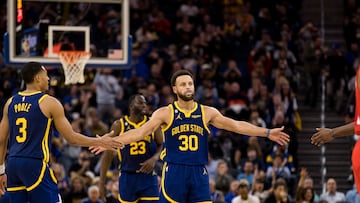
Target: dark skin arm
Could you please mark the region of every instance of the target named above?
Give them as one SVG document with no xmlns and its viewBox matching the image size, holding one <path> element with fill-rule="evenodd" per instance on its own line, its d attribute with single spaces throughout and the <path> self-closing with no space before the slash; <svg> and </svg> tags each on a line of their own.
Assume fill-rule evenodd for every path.
<svg viewBox="0 0 360 203">
<path fill-rule="evenodd" d="M 100 191 L 100 195 L 102 199 L 105 199 L 106 193 L 106 187 L 105 189 L 106 181 L 106 174 L 112 162 L 114 155 L 113 151 L 111 151 L 107 150 L 106 152 L 105 150 L 101 157 L 100 179 L 100 186 L 101 184 Z M 114 137 L 120 134 L 121 130 L 120 120 L 117 120 L 115 121 L 114 121 L 111 127 L 111 131 L 114 131 L 113 137 Z"/>
<path fill-rule="evenodd" d="M 161 152 L 163 141 L 162 132 L 160 128 L 158 128 L 154 133 L 154 138 L 157 145 L 157 149 L 155 154 L 149 159 L 142 163 L 141 162 L 141 167 L 137 172 L 147 173 L 148 174 L 152 172 L 155 166 L 155 164 L 158 160 Z"/>
<path fill-rule="evenodd" d="M 317 146 L 330 142 L 336 138 L 337 138 L 355 135 L 354 134 L 354 122 L 347 124 L 331 129 L 329 128 L 316 128 L 316 130 L 317 132 L 312 135 L 311 139 L 311 143 Z"/>
</svg>

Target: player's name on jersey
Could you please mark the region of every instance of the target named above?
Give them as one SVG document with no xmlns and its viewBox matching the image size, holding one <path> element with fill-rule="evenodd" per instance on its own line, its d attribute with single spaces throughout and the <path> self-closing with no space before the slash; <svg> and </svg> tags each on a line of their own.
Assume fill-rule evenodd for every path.
<svg viewBox="0 0 360 203">
<path fill-rule="evenodd" d="M 14 109 L 15 113 L 22 112 L 29 112 L 30 107 L 31 109 L 31 104 L 29 103 L 19 103 L 14 105 Z"/>
</svg>

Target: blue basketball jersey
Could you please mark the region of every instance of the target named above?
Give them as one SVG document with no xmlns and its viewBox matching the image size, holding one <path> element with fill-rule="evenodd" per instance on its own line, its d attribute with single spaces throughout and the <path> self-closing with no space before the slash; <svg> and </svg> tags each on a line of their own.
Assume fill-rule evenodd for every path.
<svg viewBox="0 0 360 203">
<path fill-rule="evenodd" d="M 133 142 L 127 145 L 122 149 L 118 151 L 118 156 L 121 163 L 121 171 L 126 172 L 135 172 L 141 168 L 140 163 L 142 163 L 153 156 L 156 152 L 157 145 L 154 139 L 154 132 L 150 135 L 146 135 L 143 139 L 139 141 Z M 138 123 L 134 123 L 129 120 L 128 116 L 124 116 L 126 117 L 120 119 L 121 131 L 119 135 L 120 136 L 126 131 L 133 129 L 138 128 L 150 119 L 145 115 L 143 121 Z"/>
<path fill-rule="evenodd" d="M 49 136 L 52 132 L 52 119 L 46 117 L 42 112 L 39 106 L 40 102 L 48 95 L 40 92 L 29 93 L 19 92 L 12 97 L 8 110 L 9 128 L 9 157 L 26 157 L 38 159 L 42 159 L 46 163 L 48 162 L 50 157 L 49 148 L 51 141 L 51 136 Z"/>
<path fill-rule="evenodd" d="M 185 111 L 178 106 L 177 101 L 172 104 L 168 104 L 171 111 L 171 117 L 170 121 L 167 126 L 163 129 L 164 139 L 164 148 L 161 153 L 160 158 L 165 161 L 171 163 L 189 165 L 205 165 L 208 161 L 208 141 L 207 141 L 210 131 L 206 124 L 204 117 L 204 107 L 196 102 L 194 107 L 190 112 Z"/>
</svg>

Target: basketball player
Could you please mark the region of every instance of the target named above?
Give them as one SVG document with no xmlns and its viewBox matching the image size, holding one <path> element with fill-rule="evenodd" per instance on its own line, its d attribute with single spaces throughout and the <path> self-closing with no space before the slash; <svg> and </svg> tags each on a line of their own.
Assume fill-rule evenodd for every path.
<svg viewBox="0 0 360 203">
<path fill-rule="evenodd" d="M 119 202 L 159 202 L 159 192 L 157 175 L 154 171 L 155 164 L 159 158 L 159 156 L 162 146 L 162 135 L 159 127 L 155 132 L 144 137 L 139 141 L 130 143 L 118 152 L 118 157 L 121 162 L 121 174 L 119 178 Z M 129 130 L 138 128 L 150 119 L 146 116 L 147 110 L 147 104 L 144 96 L 137 94 L 129 98 L 129 115 L 114 122 L 111 129 L 114 131 L 114 135 L 122 136 L 123 133 Z M 113 151 L 106 151 L 102 156 L 101 163 L 100 180 L 102 184 L 102 195 L 104 197 L 106 173 L 111 163 L 113 156 Z"/>
<path fill-rule="evenodd" d="M 224 116 L 216 109 L 212 107 L 202 105 L 194 101 L 194 82 L 192 74 L 185 70 L 179 70 L 172 75 L 171 82 L 173 91 L 177 96 L 177 101 L 155 111 L 149 121 L 139 128 L 128 131 L 121 136 L 115 138 L 124 144 L 127 144 L 140 139 L 153 132 L 160 126 L 164 134 L 164 147 L 159 157 L 164 161 L 161 184 L 160 202 L 195 202 L 210 203 L 209 178 L 205 166 L 208 156 L 208 144 L 207 142 L 210 131 L 208 125 L 213 125 L 218 128 L 234 132 L 238 134 L 267 137 L 281 145 L 286 145 L 289 141 L 289 137 L 286 133 L 282 132 L 283 128 L 268 129 L 255 126 L 247 122 L 234 120 Z M 106 149 L 102 147 L 91 147 L 92 152 L 98 153 Z"/>
<path fill-rule="evenodd" d="M 71 144 L 75 145 L 88 146 L 96 144 L 111 148 L 118 146 L 110 136 L 113 132 L 98 138 L 91 138 L 73 131 L 69 122 L 65 117 L 63 107 L 57 99 L 44 93 L 48 90 L 49 80 L 46 69 L 39 62 L 29 62 L 22 68 L 21 73 L 23 79 L 26 85 L 26 89 L 16 94 L 7 101 L 4 107 L 2 120 L 0 124 L 0 193 L 4 193 L 7 180 L 7 192 L 10 198 L 10 202 L 49 203 L 54 203 L 61 202 L 55 176 L 49 166 L 51 136 L 53 124 L 63 137 Z M 7 146 L 9 144 L 6 171 L 6 176 L 4 162 Z"/>
</svg>

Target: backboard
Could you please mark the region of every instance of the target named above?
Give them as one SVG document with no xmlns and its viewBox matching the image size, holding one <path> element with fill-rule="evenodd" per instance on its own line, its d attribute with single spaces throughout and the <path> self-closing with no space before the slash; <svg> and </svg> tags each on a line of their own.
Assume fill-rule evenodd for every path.
<svg viewBox="0 0 360 203">
<path fill-rule="evenodd" d="M 4 36 L 5 60 L 6 64 L 17 64 L 21 65 L 30 61 L 38 61 L 45 65 L 56 66 L 61 66 L 58 54 L 60 50 L 74 50 L 91 52 L 92 55 L 86 66 L 95 67 L 124 68 L 128 68 L 131 62 L 131 52 L 132 40 L 129 34 L 129 0 L 25 0 L 7 0 L 8 22 L 8 28 L 7 32 Z"/>
</svg>

